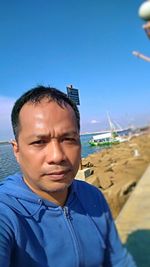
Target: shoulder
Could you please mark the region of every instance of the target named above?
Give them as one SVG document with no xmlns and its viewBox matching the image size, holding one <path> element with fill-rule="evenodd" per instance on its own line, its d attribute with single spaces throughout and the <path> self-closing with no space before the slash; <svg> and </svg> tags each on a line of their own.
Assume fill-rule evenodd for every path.
<svg viewBox="0 0 150 267">
<path fill-rule="evenodd" d="M 8 196 L 8 198 L 7 199 L 7 195 L 3 193 L 4 194 L 0 193 L 0 226 L 0 234 L 3 234 L 3 237 L 6 237 L 6 239 L 9 239 L 10 236 L 11 238 L 16 231 L 17 234 L 17 219 L 16 215 L 11 208 L 9 204 L 11 201 Z M 8 201 L 6 200 L 9 199 Z"/>
<path fill-rule="evenodd" d="M 83 181 L 78 180 L 74 180 L 74 187 L 76 192 L 81 193 L 85 193 L 100 198 L 98 197 L 103 198 L 104 198 L 102 192 L 96 187 L 95 186 Z"/>
<path fill-rule="evenodd" d="M 3 192 L 0 192 L 0 216 L 5 216 L 9 218 L 11 218 L 9 217 L 13 214 L 12 210 L 12 206 L 13 200 L 10 196 Z"/>
<path fill-rule="evenodd" d="M 0 193 L 3 192 L 7 193 L 8 191 L 12 192 L 14 187 L 15 186 L 20 183 L 22 175 L 21 173 L 17 173 L 10 175 L 5 177 L 5 178 L 0 181 Z"/>
<path fill-rule="evenodd" d="M 102 192 L 96 187 L 88 183 L 83 181 L 75 180 L 74 183 L 74 189 L 79 199 L 82 203 L 85 206 L 89 209 L 93 208 L 98 210 L 101 212 L 109 212 L 109 208 L 104 196 Z"/>
</svg>

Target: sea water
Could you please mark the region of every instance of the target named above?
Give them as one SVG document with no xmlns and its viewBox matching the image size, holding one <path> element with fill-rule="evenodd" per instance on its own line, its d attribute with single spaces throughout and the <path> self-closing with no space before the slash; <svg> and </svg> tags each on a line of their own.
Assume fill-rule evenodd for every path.
<svg viewBox="0 0 150 267">
<path fill-rule="evenodd" d="M 0 144 L 0 180 L 7 176 L 16 172 L 19 171 L 19 167 L 13 154 L 12 148 L 10 144 Z M 88 155 L 96 152 L 102 149 L 99 147 L 91 147 L 88 143 L 92 136 L 92 134 L 88 134 L 86 135 L 81 135 L 82 154 L 82 158 L 84 158 L 88 156 Z"/>
</svg>

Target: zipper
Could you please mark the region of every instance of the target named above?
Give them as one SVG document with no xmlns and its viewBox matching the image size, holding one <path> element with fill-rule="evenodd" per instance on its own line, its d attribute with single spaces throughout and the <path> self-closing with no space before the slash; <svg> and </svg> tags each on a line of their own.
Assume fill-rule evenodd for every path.
<svg viewBox="0 0 150 267">
<path fill-rule="evenodd" d="M 69 212 L 68 211 L 68 207 L 66 206 L 64 206 L 63 209 L 64 214 L 66 218 L 70 220 Z"/>
<path fill-rule="evenodd" d="M 79 254 L 80 256 L 79 250 L 80 252 L 79 247 L 79 243 L 77 239 L 76 234 L 74 230 L 72 225 L 71 220 L 72 219 L 67 206 L 65 206 L 61 209 L 63 209 L 64 216 L 66 220 L 66 222 L 72 237 L 73 243 L 75 249 L 76 259 L 76 266 L 79 267 L 80 265 Z"/>
</svg>

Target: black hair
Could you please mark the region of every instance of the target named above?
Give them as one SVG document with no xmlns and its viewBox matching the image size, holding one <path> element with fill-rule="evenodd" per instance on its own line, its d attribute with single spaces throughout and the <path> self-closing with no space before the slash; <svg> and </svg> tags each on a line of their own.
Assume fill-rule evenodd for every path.
<svg viewBox="0 0 150 267">
<path fill-rule="evenodd" d="M 15 103 L 12 110 L 11 117 L 12 126 L 14 134 L 16 140 L 18 140 L 18 137 L 20 129 L 19 114 L 23 106 L 28 102 L 35 104 L 38 103 L 45 98 L 49 99 L 48 100 L 56 102 L 56 103 L 62 107 L 66 106 L 68 104 L 71 106 L 75 113 L 75 115 L 77 123 L 78 130 L 80 131 L 80 116 L 78 108 L 74 102 L 70 99 L 69 99 L 67 95 L 61 91 L 55 88 L 47 86 L 48 87 L 42 86 L 41 85 L 31 89 L 23 94 Z"/>
</svg>

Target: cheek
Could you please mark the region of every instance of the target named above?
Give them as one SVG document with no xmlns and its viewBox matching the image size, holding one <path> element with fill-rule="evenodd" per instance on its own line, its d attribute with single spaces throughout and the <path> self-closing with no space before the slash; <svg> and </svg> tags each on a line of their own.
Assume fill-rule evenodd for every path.
<svg viewBox="0 0 150 267">
<path fill-rule="evenodd" d="M 37 156 L 32 157 L 28 155 L 28 157 L 26 154 L 22 154 L 21 156 L 20 154 L 19 160 L 19 164 L 22 171 L 25 177 L 29 177 L 32 181 L 37 180 L 37 177 L 39 177 L 41 169 L 42 162 L 41 164 L 41 162 L 38 158 L 37 160 Z"/>
<path fill-rule="evenodd" d="M 35 166 L 38 168 L 38 166 L 40 166 L 41 159 L 40 154 L 36 153 L 32 154 L 34 153 L 27 152 L 29 153 L 20 153 L 18 159 L 19 164 L 25 167 L 32 168 Z"/>
<path fill-rule="evenodd" d="M 77 148 L 73 150 L 70 149 L 68 153 L 68 157 L 73 165 L 77 165 L 78 166 L 81 160 L 81 149 L 79 148 Z"/>
</svg>

